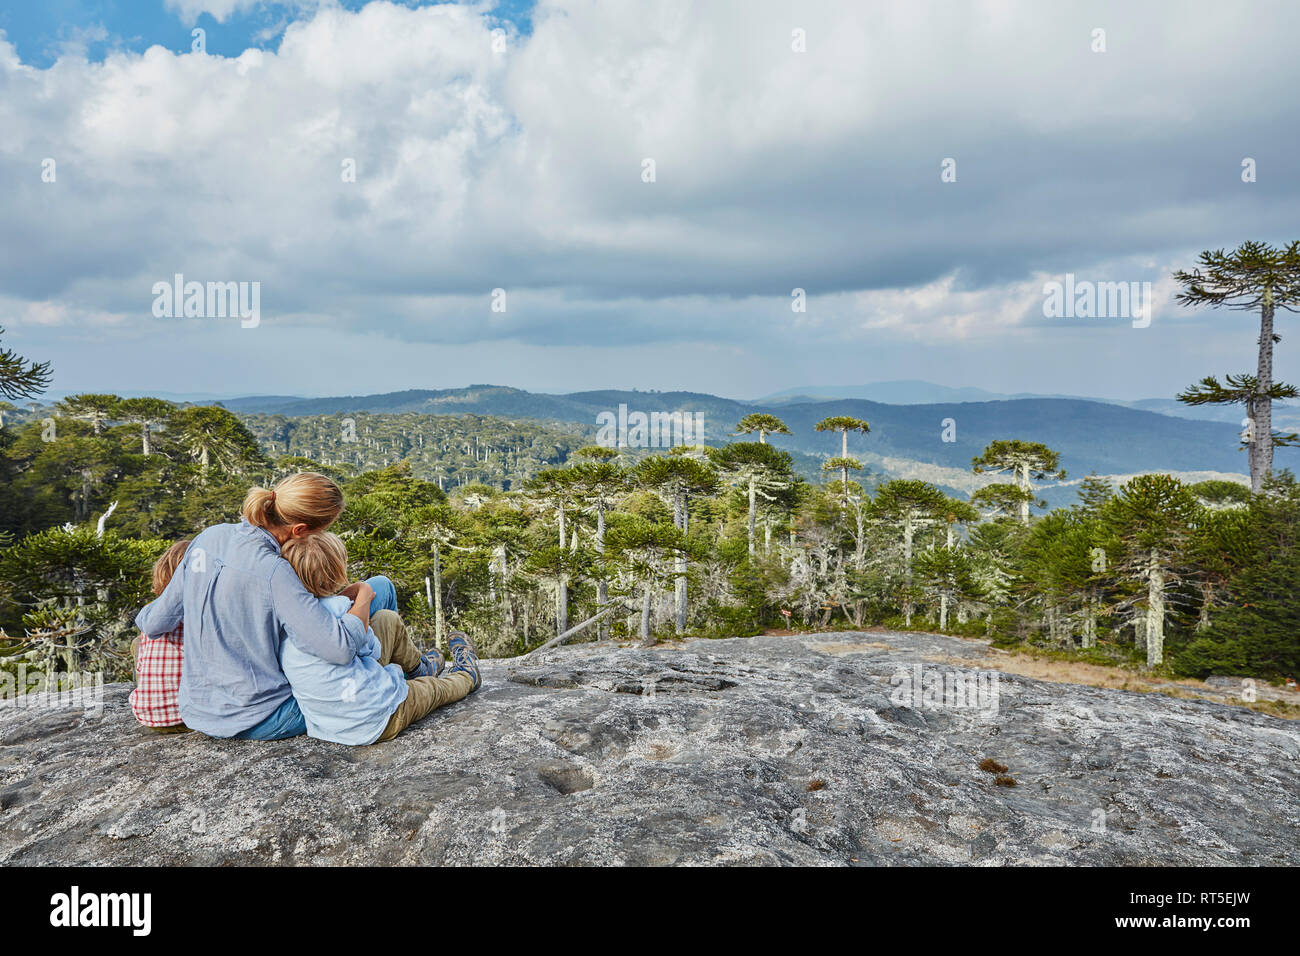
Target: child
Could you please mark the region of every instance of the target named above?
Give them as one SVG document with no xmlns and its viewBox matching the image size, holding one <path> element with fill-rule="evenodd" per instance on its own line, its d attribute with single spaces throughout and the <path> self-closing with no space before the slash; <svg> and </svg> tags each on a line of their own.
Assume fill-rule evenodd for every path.
<svg viewBox="0 0 1300 956">
<path fill-rule="evenodd" d="M 338 665 L 314 656 L 300 648 L 291 634 L 281 648 L 281 665 L 302 711 L 309 736 L 349 745 L 363 745 L 389 740 L 439 706 L 462 699 L 481 685 L 476 655 L 465 634 L 456 631 L 448 638 L 453 662 L 442 676 L 412 676 L 429 670 L 429 662 L 421 656 L 399 616 L 393 610 L 379 610 L 371 617 L 370 644 L 349 664 Z M 281 551 L 309 592 L 323 599 L 322 603 L 338 617 L 348 611 L 350 600 L 331 597 L 347 584 L 347 551 L 341 539 L 331 532 L 322 532 L 287 541 Z"/>
<path fill-rule="evenodd" d="M 136 687 L 129 696 L 129 703 L 138 722 L 144 726 L 163 732 L 189 732 L 180 717 L 177 700 L 183 662 L 183 624 L 178 624 L 174 630 L 159 637 L 151 638 L 141 633 L 135 642 L 134 652 L 136 679 Z M 184 557 L 190 541 L 184 538 L 171 545 L 155 563 L 152 573 L 152 585 L 155 595 L 161 595 Z"/>
</svg>

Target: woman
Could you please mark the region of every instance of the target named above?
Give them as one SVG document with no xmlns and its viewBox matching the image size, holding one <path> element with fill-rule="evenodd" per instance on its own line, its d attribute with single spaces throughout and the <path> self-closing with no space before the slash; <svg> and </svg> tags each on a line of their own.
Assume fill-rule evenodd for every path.
<svg viewBox="0 0 1300 956">
<path fill-rule="evenodd" d="M 138 614 L 135 624 L 149 637 L 168 633 L 185 621 L 184 663 L 178 697 L 180 715 L 185 724 L 210 736 L 273 741 L 305 733 L 305 722 L 278 660 L 283 637 L 294 635 L 299 646 L 327 661 L 345 665 L 365 645 L 375 589 L 365 582 L 350 585 L 343 593 L 353 604 L 346 614 L 337 619 L 306 589 L 281 553 L 283 543 L 328 529 L 344 508 L 342 492 L 334 481 L 317 473 L 299 473 L 281 480 L 273 489 L 251 488 L 243 503 L 240 523 L 211 526 L 193 539 L 185 558 L 161 595 Z M 374 607 L 396 608 L 390 586 Z"/>
</svg>

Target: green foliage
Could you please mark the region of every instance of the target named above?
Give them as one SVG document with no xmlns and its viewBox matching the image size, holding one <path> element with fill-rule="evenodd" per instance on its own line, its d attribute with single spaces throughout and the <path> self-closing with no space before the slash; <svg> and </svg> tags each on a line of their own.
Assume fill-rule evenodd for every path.
<svg viewBox="0 0 1300 956">
<path fill-rule="evenodd" d="M 1227 587 L 1229 597 L 1208 628 L 1202 631 L 1175 659 L 1175 667 L 1183 673 L 1201 677 L 1214 673 L 1279 678 L 1300 676 L 1300 603 L 1295 596 L 1300 592 L 1300 487 L 1290 473 L 1284 472 L 1267 481 L 1263 494 L 1253 498 L 1234 544 L 1239 553 Z"/>
<path fill-rule="evenodd" d="M 1082 481 L 1077 505 L 1033 518 L 1026 507 L 1037 499 L 1029 482 L 1061 479 L 1059 456 L 1041 443 L 995 441 L 975 461 L 976 470 L 1010 474 L 962 502 L 923 480 L 850 481 L 855 459 L 826 461 L 836 479 L 816 486 L 801 481 L 791 454 L 759 440 L 654 454 L 584 445 L 582 428 L 474 416 L 393 415 L 235 416 L 223 408 L 79 395 L 52 414 L 53 430 L 35 416 L 0 429 L 0 617 L 10 648 L 55 670 L 95 666 L 122 675 L 133 612 L 148 599 L 148 566 L 165 544 L 217 522 L 235 520 L 246 488 L 304 469 L 333 473 L 343 484 L 347 506 L 335 527 L 347 544 L 354 577 L 385 572 L 397 582 L 402 614 L 426 644 L 437 631 L 436 606 L 445 626 L 468 629 L 488 654 L 518 654 L 614 605 L 616 610 L 576 639 L 664 637 L 684 621 L 684 633 L 718 637 L 757 633 L 766 628 L 859 628 L 879 624 L 941 630 L 1102 660 L 1141 660 L 1135 627 L 1149 611 L 1151 568 L 1158 568 L 1171 660 L 1183 671 L 1295 676 L 1300 497 L 1293 482 L 1277 480 L 1263 496 L 1228 481 L 1185 486 L 1166 475 L 1142 475 L 1118 489 L 1096 475 Z M 835 418 L 821 421 L 822 431 L 867 431 L 865 421 Z M 742 429 L 764 436 L 785 426 L 760 416 Z M 116 503 L 100 538 L 94 525 Z"/>
</svg>

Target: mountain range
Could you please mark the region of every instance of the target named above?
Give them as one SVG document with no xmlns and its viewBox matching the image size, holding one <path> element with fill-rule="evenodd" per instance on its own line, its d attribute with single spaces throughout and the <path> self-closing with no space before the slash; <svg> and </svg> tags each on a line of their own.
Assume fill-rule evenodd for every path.
<svg viewBox="0 0 1300 956">
<path fill-rule="evenodd" d="M 548 394 L 495 385 L 473 385 L 466 388 L 412 390 L 372 395 L 323 398 L 249 397 L 221 402 L 233 412 L 291 416 L 372 413 L 465 414 L 587 423 L 595 436 L 597 416 L 606 412 L 686 412 L 703 418 L 706 443 L 718 444 L 729 440 L 743 415 L 764 410 L 783 419 L 793 434 L 768 436 L 770 442 L 795 454 L 801 471 L 814 474 L 825 457 L 839 454 L 839 433 L 814 432 L 814 425 L 826 416 L 853 416 L 871 422 L 870 435 L 850 435 L 850 454 L 866 463 L 868 473 L 924 478 L 950 490 L 967 492 L 983 482 L 970 472 L 970 461 L 993 439 L 1018 439 L 1041 442 L 1061 453 L 1061 463 L 1074 481 L 1091 472 L 1119 477 L 1152 470 L 1180 473 L 1195 481 L 1213 475 L 1240 476 L 1246 473 L 1246 456 L 1240 451 L 1236 424 L 1179 417 L 1129 405 L 1069 397 L 1004 397 L 993 400 L 968 400 L 974 390 L 952 389 L 967 400 L 896 404 L 856 397 L 800 397 L 807 389 L 746 403 L 705 393 L 617 390 Z M 922 383 L 881 383 L 889 397 L 926 396 Z M 1298 469 L 1300 453 L 1297 449 L 1279 448 L 1276 466 Z M 1055 505 L 1066 488 L 1044 496 Z"/>
</svg>

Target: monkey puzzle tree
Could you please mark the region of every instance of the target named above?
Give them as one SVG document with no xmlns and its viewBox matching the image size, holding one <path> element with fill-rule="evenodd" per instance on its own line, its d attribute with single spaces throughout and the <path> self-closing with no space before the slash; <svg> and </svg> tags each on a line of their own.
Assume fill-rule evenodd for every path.
<svg viewBox="0 0 1300 956">
<path fill-rule="evenodd" d="M 1066 478 L 1066 472 L 1059 467 L 1059 454 L 1041 443 L 1016 440 L 998 440 L 989 444 L 980 455 L 972 459 L 972 467 L 975 474 L 992 473 L 1012 473 L 1020 522 L 1028 524 L 1030 504 L 1033 500 L 1031 479 L 1039 481 L 1050 479 L 1060 480 Z"/>
<path fill-rule="evenodd" d="M 1248 564 L 1253 547 L 1250 509 L 1244 506 L 1225 506 L 1207 502 L 1206 492 L 1200 486 L 1221 484 L 1217 482 L 1203 482 L 1190 487 L 1205 509 L 1201 516 L 1190 543 L 1189 556 L 1201 597 L 1196 629 L 1200 631 L 1210 626 L 1212 613 L 1228 594 L 1228 584 L 1234 574 Z M 1221 482 L 1243 492 L 1247 491 L 1243 486 L 1227 482 Z"/>
<path fill-rule="evenodd" d="M 848 432 L 853 431 L 865 434 L 871 432 L 868 421 L 850 416 L 830 416 L 819 421 L 814 427 L 814 431 L 838 431 L 841 435 L 841 451 L 840 455 L 827 461 L 824 466 L 827 470 L 837 469 L 841 471 L 842 484 L 844 488 L 845 501 L 847 502 L 848 470 L 861 470 L 862 464 L 849 455 L 847 441 Z"/>
<path fill-rule="evenodd" d="M 0 349 L 0 397 L 7 399 L 30 398 L 45 391 L 50 382 L 52 374 L 50 362 L 38 363 L 29 361 L 10 349 Z M 4 328 L 0 326 L 0 336 L 4 335 Z"/>
<path fill-rule="evenodd" d="M 912 591 L 913 577 L 913 553 L 916 531 L 940 519 L 951 501 L 937 488 L 927 482 L 916 480 L 896 479 L 880 485 L 872 502 L 871 511 L 875 518 L 898 529 L 902 537 L 904 588 L 902 604 L 906 626 L 910 626 L 915 604 Z"/>
<path fill-rule="evenodd" d="M 1022 509 L 1031 506 L 1045 508 L 1047 503 L 1033 494 L 1032 490 L 1022 490 L 1013 484 L 995 483 L 978 488 L 971 496 L 972 504 L 986 510 L 985 517 L 991 519 L 1006 516 L 1019 516 Z"/>
<path fill-rule="evenodd" d="M 399 527 L 403 537 L 428 547 L 431 560 L 433 606 L 431 610 L 434 617 L 436 645 L 440 648 L 446 647 L 442 584 L 442 559 L 444 550 L 454 546 L 455 540 L 464 533 L 464 519 L 455 509 L 445 504 L 433 504 L 419 507 L 405 514 L 400 521 Z"/>
<path fill-rule="evenodd" d="M 748 497 L 748 517 L 747 530 L 748 552 L 751 557 L 755 554 L 756 529 L 759 497 L 775 502 L 781 492 L 789 489 L 797 480 L 793 472 L 793 459 L 790 454 L 763 443 L 749 442 L 730 443 L 722 448 L 710 448 L 707 453 L 714 466 L 722 472 L 730 484 L 744 488 Z"/>
<path fill-rule="evenodd" d="M 1178 398 L 1192 404 L 1244 402 L 1250 422 L 1247 437 L 1252 489 L 1257 494 L 1272 467 L 1275 439 L 1272 427 L 1273 376 L 1273 347 L 1281 338 L 1274 333 L 1274 310 L 1300 311 L 1300 239 L 1280 248 L 1261 242 L 1247 241 L 1231 252 L 1220 250 L 1202 252 L 1193 271 L 1177 270 L 1172 277 L 1183 286 L 1175 301 L 1187 306 L 1207 306 L 1261 312 L 1256 375 L 1248 383 L 1248 376 L 1228 377 L 1228 388 L 1222 388 L 1211 377 Z M 1243 402 L 1242 390 L 1253 384 L 1253 393 L 1247 393 Z"/>
<path fill-rule="evenodd" d="M 961 548 L 953 545 L 938 545 L 923 551 L 916 556 L 914 570 L 916 581 L 923 590 L 939 597 L 939 631 L 947 631 L 950 607 L 961 602 L 977 599 L 981 593 L 972 558 Z"/>
<path fill-rule="evenodd" d="M 260 460 L 260 450 L 256 440 L 240 420 L 226 409 L 215 406 L 192 406 L 179 409 L 168 419 L 168 430 L 200 468 L 200 472 L 205 476 L 213 465 L 224 471 L 238 473 Z"/>
<path fill-rule="evenodd" d="M 1220 384 L 1216 377 L 1208 376 L 1176 396 L 1179 401 L 1192 406 L 1211 404 L 1221 405 L 1230 404 L 1242 405 L 1246 411 L 1246 419 L 1240 442 L 1248 452 L 1253 484 L 1258 456 L 1256 449 L 1267 443 L 1259 441 L 1262 432 L 1256 430 L 1261 401 L 1266 399 L 1269 404 L 1268 414 L 1272 439 L 1268 454 L 1268 467 L 1272 465 L 1272 448 L 1300 444 L 1300 436 L 1295 433 L 1280 433 L 1271 430 L 1271 403 L 1297 397 L 1300 393 L 1294 386 L 1283 383 L 1273 383 L 1265 392 L 1259 388 L 1257 376 L 1246 374 L 1237 375 L 1229 374 L 1225 376 L 1225 384 Z"/>
<path fill-rule="evenodd" d="M 1193 492 L 1204 507 L 1211 509 L 1240 508 L 1248 506 L 1251 499 L 1250 490 L 1245 486 L 1234 481 L 1215 479 L 1210 479 L 1190 485 L 1189 489 Z"/>
<path fill-rule="evenodd" d="M 765 434 L 791 434 L 786 424 L 778 417 L 765 413 L 752 413 L 743 417 L 737 426 L 735 434 L 746 434 L 759 433 L 759 443 L 765 444 Z"/>
<path fill-rule="evenodd" d="M 556 636 L 565 632 L 568 626 L 568 588 L 570 571 L 563 557 L 566 551 L 576 550 L 576 533 L 571 545 L 568 539 L 568 528 L 566 520 L 566 510 L 576 499 L 575 483 L 580 479 L 572 470 L 564 468 L 548 468 L 539 472 L 525 484 L 525 488 L 529 496 L 555 510 L 558 538 L 558 551 L 554 560 L 556 581 Z"/>
<path fill-rule="evenodd" d="M 651 624 L 655 592 L 664 588 L 675 576 L 675 572 L 667 567 L 666 557 L 686 549 L 688 545 L 680 529 L 666 523 L 655 522 L 636 514 L 617 514 L 612 521 L 607 540 L 611 549 L 634 582 L 640 585 L 642 592 L 640 635 L 644 644 L 653 644 Z"/>
<path fill-rule="evenodd" d="M 1125 484 L 1106 507 L 1104 518 L 1121 552 L 1115 571 L 1128 579 L 1145 581 L 1145 596 L 1135 601 L 1135 605 L 1145 604 L 1145 641 L 1148 666 L 1155 667 L 1163 662 L 1164 633 L 1167 600 L 1171 587 L 1183 577 L 1189 543 L 1202 510 L 1194 494 L 1178 480 L 1167 474 L 1138 475 Z"/>
<path fill-rule="evenodd" d="M 690 502 L 694 497 L 713 494 L 720 482 L 717 473 L 705 463 L 682 454 L 655 456 L 644 459 L 636 468 L 632 478 L 635 483 L 654 492 L 672 509 L 674 526 L 681 533 L 682 545 L 675 553 L 675 631 L 680 634 L 684 632 L 687 624 L 688 604 L 687 584 Z"/>
<path fill-rule="evenodd" d="M 1300 489 L 1291 473 L 1284 470 L 1267 477 L 1262 494 L 1254 496 L 1246 512 L 1247 523 L 1233 551 L 1234 566 L 1226 591 L 1232 597 L 1214 612 L 1213 620 L 1178 656 L 1175 662 L 1181 672 L 1203 677 L 1213 673 L 1249 674 L 1269 678 L 1293 678 L 1300 674 L 1300 603 L 1295 598 L 1300 589 Z M 1216 514 L 1234 516 L 1243 512 L 1234 510 Z"/>
<path fill-rule="evenodd" d="M 91 422 L 93 434 L 97 436 L 102 433 L 104 423 L 112 418 L 121 399 L 117 395 L 109 394 L 85 393 L 71 396 L 58 403 L 59 411 L 67 417 Z"/>
<path fill-rule="evenodd" d="M 147 397 L 122 399 L 115 406 L 112 417 L 139 424 L 141 429 L 142 454 L 146 456 L 152 455 L 151 436 L 151 426 L 164 422 L 176 411 L 175 405 L 162 399 Z"/>
<path fill-rule="evenodd" d="M 620 493 L 626 490 L 628 477 L 626 471 L 613 462 L 621 454 L 614 449 L 597 446 L 587 446 L 576 451 L 576 455 L 583 459 L 570 466 L 572 487 L 577 498 L 589 508 L 596 518 L 596 529 L 593 541 L 598 560 L 604 560 L 607 514 Z M 608 604 L 608 579 L 602 571 L 597 578 L 597 606 L 600 611 Z M 598 640 L 608 634 L 608 623 L 603 618 L 597 625 Z"/>
<path fill-rule="evenodd" d="M 1082 619 L 1082 647 L 1095 647 L 1101 594 L 1108 566 L 1106 530 L 1096 517 L 1080 509 L 1054 511 L 1044 517 L 1029 530 L 1020 552 L 1019 578 L 1028 601 L 1042 606 L 1048 639 L 1053 643 L 1073 647 L 1073 638 L 1068 622 L 1076 616 Z"/>
</svg>

